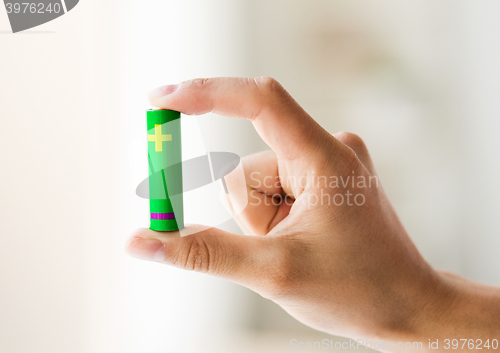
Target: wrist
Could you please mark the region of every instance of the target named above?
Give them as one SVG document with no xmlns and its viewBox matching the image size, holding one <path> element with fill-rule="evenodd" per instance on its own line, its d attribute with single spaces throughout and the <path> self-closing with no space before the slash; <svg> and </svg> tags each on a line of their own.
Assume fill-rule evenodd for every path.
<svg viewBox="0 0 500 353">
<path fill-rule="evenodd" d="M 448 338 L 443 335 L 467 336 L 471 339 L 496 339 L 500 340 L 500 288 L 487 285 L 471 281 L 451 273 L 445 272 L 441 272 L 440 274 L 444 281 L 453 293 L 453 300 L 450 302 L 449 309 L 443 319 L 445 320 L 443 324 L 447 324 L 446 330 L 441 330 L 441 337 Z M 449 337 L 452 338 L 460 338 L 458 337 Z"/>
<path fill-rule="evenodd" d="M 453 274 L 442 271 L 432 271 L 431 276 L 426 280 L 426 284 L 416 286 L 419 293 L 413 303 L 408 308 L 400 323 L 391 327 L 385 327 L 378 336 L 386 340 L 394 342 L 421 342 L 423 350 L 428 351 L 429 343 L 439 341 L 438 351 L 445 349 L 445 340 L 480 340 L 484 342 L 489 339 L 490 343 L 494 338 L 500 341 L 500 289 L 470 281 Z"/>
</svg>

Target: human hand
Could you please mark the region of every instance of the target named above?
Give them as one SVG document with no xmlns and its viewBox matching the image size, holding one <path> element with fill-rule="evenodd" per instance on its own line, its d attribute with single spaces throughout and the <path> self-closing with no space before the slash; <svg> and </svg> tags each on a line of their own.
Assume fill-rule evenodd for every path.
<svg viewBox="0 0 500 353">
<path fill-rule="evenodd" d="M 242 158 L 249 203 L 242 213 L 235 215 L 237 221 L 251 236 L 238 235 L 213 228 L 183 237 L 177 232 L 157 232 L 147 229 L 136 230 L 127 244 L 127 251 L 133 256 L 224 278 L 243 285 L 274 301 L 300 321 L 314 328 L 328 333 L 350 337 L 377 337 L 387 339 L 414 338 L 431 331 L 455 305 L 456 286 L 450 276 L 439 273 L 427 264 L 410 239 L 387 198 L 379 181 L 367 149 L 360 137 L 349 133 L 329 134 L 308 115 L 277 81 L 267 78 L 217 78 L 186 81 L 177 86 L 165 86 L 149 93 L 150 104 L 156 107 L 177 110 L 190 116 L 213 112 L 224 116 L 250 119 L 260 135 L 273 150 Z M 242 203 L 241 193 L 231 193 L 226 200 L 229 207 Z M 225 179 L 229 185 L 236 182 L 230 173 Z"/>
</svg>

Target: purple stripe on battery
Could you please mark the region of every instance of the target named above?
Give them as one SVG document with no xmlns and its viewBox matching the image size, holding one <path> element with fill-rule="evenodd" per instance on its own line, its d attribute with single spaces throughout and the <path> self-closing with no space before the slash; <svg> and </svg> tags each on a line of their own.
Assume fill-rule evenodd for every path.
<svg viewBox="0 0 500 353">
<path fill-rule="evenodd" d="M 174 213 L 151 213 L 151 219 L 160 220 L 164 220 L 175 219 L 175 217 Z"/>
</svg>

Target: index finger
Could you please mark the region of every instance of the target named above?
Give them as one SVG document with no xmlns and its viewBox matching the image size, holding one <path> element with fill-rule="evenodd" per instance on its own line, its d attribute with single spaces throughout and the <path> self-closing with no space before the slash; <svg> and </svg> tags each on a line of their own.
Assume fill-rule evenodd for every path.
<svg viewBox="0 0 500 353">
<path fill-rule="evenodd" d="M 325 141 L 333 141 L 333 146 L 329 149 L 340 146 L 340 142 L 334 139 L 310 116 L 304 110 L 276 80 L 269 78 L 219 78 L 197 79 L 183 82 L 174 86 L 162 86 L 148 93 L 149 102 L 153 106 L 165 109 L 176 110 L 188 115 L 198 115 L 211 112 L 228 117 L 245 118 L 252 121 L 258 133 L 269 146 L 283 159 L 294 159 L 306 157 L 320 147 L 325 145 Z"/>
</svg>

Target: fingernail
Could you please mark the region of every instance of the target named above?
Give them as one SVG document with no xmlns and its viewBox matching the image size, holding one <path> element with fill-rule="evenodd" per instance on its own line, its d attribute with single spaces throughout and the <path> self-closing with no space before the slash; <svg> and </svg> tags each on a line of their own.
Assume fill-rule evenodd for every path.
<svg viewBox="0 0 500 353">
<path fill-rule="evenodd" d="M 153 238 L 137 238 L 131 241 L 126 248 L 126 252 L 131 256 L 143 260 L 161 262 L 165 259 L 165 250 L 163 242 L 157 239 Z"/>
<path fill-rule="evenodd" d="M 160 97 L 171 94 L 172 93 L 177 90 L 178 86 L 179 85 L 167 85 L 165 86 L 161 86 L 156 88 L 152 90 L 147 93 L 147 97 L 151 99 Z"/>
</svg>

